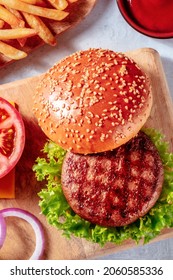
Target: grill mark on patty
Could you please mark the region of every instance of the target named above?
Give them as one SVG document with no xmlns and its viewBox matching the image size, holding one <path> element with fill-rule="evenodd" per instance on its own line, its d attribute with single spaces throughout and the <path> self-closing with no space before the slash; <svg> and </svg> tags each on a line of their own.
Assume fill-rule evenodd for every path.
<svg viewBox="0 0 173 280">
<path fill-rule="evenodd" d="M 68 152 L 64 160 L 62 172 L 62 188 L 67 200 L 73 209 L 78 215 L 92 223 L 104 226 L 122 226 L 133 222 L 148 212 L 158 199 L 162 189 L 163 179 L 163 166 L 159 155 L 154 145 L 146 134 L 140 132 L 137 136 L 125 144 L 115 150 L 102 153 L 89 155 L 81 155 Z"/>
</svg>

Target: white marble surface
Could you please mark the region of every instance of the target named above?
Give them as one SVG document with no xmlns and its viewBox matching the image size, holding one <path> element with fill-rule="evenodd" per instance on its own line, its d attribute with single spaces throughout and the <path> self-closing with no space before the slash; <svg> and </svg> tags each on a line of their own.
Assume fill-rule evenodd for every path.
<svg viewBox="0 0 173 280">
<path fill-rule="evenodd" d="M 57 47 L 53 48 L 46 46 L 39 49 L 25 59 L 0 70 L 0 84 L 6 83 L 43 73 L 46 71 L 61 58 L 74 52 L 81 49 L 86 49 L 92 47 L 97 47 L 108 48 L 117 51 L 122 51 L 122 52 L 144 47 L 148 47 L 156 49 L 160 54 L 172 98 L 173 98 L 173 39 L 154 39 L 141 34 L 131 28 L 124 20 L 119 11 L 115 0 L 98 0 L 97 4 L 94 9 L 86 19 L 79 25 L 69 30 L 65 33 L 59 36 Z M 115 254 L 104 256 L 104 259 L 173 259 L 173 238 L 171 239 L 139 247 Z"/>
</svg>

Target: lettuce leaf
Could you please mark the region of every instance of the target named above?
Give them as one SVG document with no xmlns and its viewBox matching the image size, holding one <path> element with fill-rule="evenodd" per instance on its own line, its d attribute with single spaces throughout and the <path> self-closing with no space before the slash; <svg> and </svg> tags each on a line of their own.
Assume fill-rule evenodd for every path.
<svg viewBox="0 0 173 280">
<path fill-rule="evenodd" d="M 45 187 L 38 194 L 40 198 L 39 204 L 42 212 L 46 217 L 49 223 L 54 226 L 63 231 L 63 235 L 69 238 L 73 235 L 77 237 L 84 238 L 93 242 L 98 243 L 102 246 L 109 241 L 120 245 L 124 240 L 131 239 L 135 240 L 138 243 L 142 238 L 144 243 L 146 243 L 160 234 L 161 230 L 165 228 L 169 228 L 173 227 L 173 154 L 169 152 L 168 143 L 164 141 L 164 136 L 154 129 L 144 129 L 145 133 L 148 134 L 158 150 L 164 166 L 164 180 L 163 189 L 160 197 L 153 208 L 143 217 L 139 219 L 135 222 L 129 225 L 121 227 L 103 227 L 98 225 L 94 225 L 75 214 L 68 204 L 64 196 L 61 186 L 61 172 L 63 160 L 66 153 L 66 151 L 51 141 L 47 142 L 43 150 L 45 157 L 37 159 L 33 167 L 35 173 L 38 181 L 42 181 L 45 180 Z"/>
</svg>

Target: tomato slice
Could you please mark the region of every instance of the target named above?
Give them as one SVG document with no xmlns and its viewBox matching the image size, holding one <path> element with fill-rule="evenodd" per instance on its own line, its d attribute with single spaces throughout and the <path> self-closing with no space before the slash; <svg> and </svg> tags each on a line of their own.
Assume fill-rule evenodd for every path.
<svg viewBox="0 0 173 280">
<path fill-rule="evenodd" d="M 17 163 L 20 158 L 24 148 L 25 142 L 25 131 L 24 124 L 22 118 L 20 114 L 14 106 L 4 99 L 0 97 L 0 178 L 4 177 L 4 176 L 10 172 Z"/>
</svg>

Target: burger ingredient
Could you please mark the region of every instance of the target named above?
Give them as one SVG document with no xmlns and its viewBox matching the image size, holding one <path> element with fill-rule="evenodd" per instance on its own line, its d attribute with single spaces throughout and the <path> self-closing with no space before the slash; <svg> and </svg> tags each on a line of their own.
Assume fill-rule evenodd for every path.
<svg viewBox="0 0 173 280">
<path fill-rule="evenodd" d="M 0 249 L 3 245 L 5 240 L 6 234 L 6 224 L 3 216 L 2 215 L 1 213 L 0 216 Z"/>
<path fill-rule="evenodd" d="M 61 181 L 64 194 L 70 206 L 78 215 L 94 224 L 105 226 L 123 226 L 131 223 L 143 216 L 153 207 L 160 195 L 162 189 L 163 179 L 163 168 L 161 160 L 157 150 L 146 133 L 140 132 L 137 136 L 131 139 L 130 141 L 114 150 L 98 154 L 86 155 L 81 155 L 68 152 L 66 155 L 63 163 Z"/>
<path fill-rule="evenodd" d="M 17 163 L 20 158 L 24 148 L 25 140 L 25 135 L 24 124 L 21 116 L 17 109 L 4 99 L 0 97 L 0 178 L 1 178 L 10 172 Z"/>
<path fill-rule="evenodd" d="M 134 61 L 121 53 L 117 53 L 111 50 L 103 49 L 89 49 L 89 50 L 77 52 L 63 59 L 49 70 L 44 76 L 38 86 L 34 96 L 34 106 L 33 110 L 40 126 L 48 137 L 63 148 L 69 151 L 82 154 L 95 153 L 113 149 L 125 143 L 137 134 L 146 121 L 150 113 L 152 102 L 152 97 L 150 89 L 150 84 L 146 76 Z"/>
<path fill-rule="evenodd" d="M 61 187 L 61 174 L 62 164 L 66 152 L 56 144 L 50 141 L 45 144 L 44 151 L 46 158 L 38 158 L 36 163 L 33 167 L 33 169 L 36 173 L 37 179 L 41 181 L 46 179 L 47 183 L 45 187 L 39 192 L 41 212 L 46 216 L 49 223 L 63 230 L 63 234 L 67 237 L 69 237 L 73 234 L 78 237 L 86 238 L 86 239 L 103 245 L 107 242 L 111 242 L 119 244 L 125 240 L 131 238 L 137 242 L 143 238 L 144 238 L 144 243 L 148 242 L 160 233 L 161 229 L 173 227 L 173 154 L 169 153 L 167 143 L 163 141 L 163 136 L 154 130 L 146 130 L 147 135 L 151 138 L 158 151 L 162 161 L 164 169 L 164 179 L 162 192 L 158 200 L 154 206 L 145 216 L 140 218 L 132 224 L 120 227 L 105 227 L 98 225 L 94 225 L 75 214 L 66 200 Z"/>
<path fill-rule="evenodd" d="M 13 168 L 9 173 L 4 176 L 5 177 L 0 178 L 0 198 L 15 198 L 15 168 Z"/>
<path fill-rule="evenodd" d="M 27 211 L 17 208 L 6 208 L 2 210 L 0 210 L 0 247 L 2 246 L 5 240 L 6 232 L 6 225 L 4 219 L 4 218 L 9 217 L 17 217 L 26 220 L 32 227 L 34 231 L 36 240 L 35 242 L 36 244 L 35 249 L 31 257 L 30 256 L 30 260 L 37 260 L 41 258 L 43 254 L 44 248 L 44 242 L 45 244 L 43 229 L 40 222 L 34 215 Z"/>
</svg>

